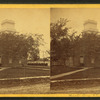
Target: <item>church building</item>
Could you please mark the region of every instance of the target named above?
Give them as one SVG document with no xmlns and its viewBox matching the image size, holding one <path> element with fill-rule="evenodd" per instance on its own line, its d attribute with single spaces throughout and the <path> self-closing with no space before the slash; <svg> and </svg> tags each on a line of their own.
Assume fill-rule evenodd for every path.
<svg viewBox="0 0 100 100">
<path fill-rule="evenodd" d="M 92 42 L 96 42 L 90 39 L 90 42 L 89 39 L 90 37 L 87 36 L 91 36 L 88 34 L 98 34 L 99 33 L 97 27 L 97 22 L 93 20 L 87 20 L 86 22 L 85 20 L 84 26 L 84 30 L 82 32 L 82 36 L 84 36 L 84 35 L 88 37 L 86 38 L 89 38 L 85 40 L 84 38 L 83 44 L 82 42 L 79 48 L 80 49 L 75 50 L 75 54 L 73 62 L 74 65 L 72 66 L 81 66 L 85 67 L 83 66 L 88 67 L 94 67 L 94 66 L 98 67 L 98 65 L 100 65 L 99 61 L 100 63 L 100 56 L 99 58 L 100 55 L 99 54 L 95 55 L 95 54 L 89 54 L 91 51 L 93 53 L 94 51 L 93 52 L 94 48 L 94 45 L 96 45 Z M 88 49 L 89 45 L 91 45 L 91 49 Z"/>
<path fill-rule="evenodd" d="M 87 38 L 83 40 L 81 38 L 81 41 L 78 47 L 74 47 L 74 51 L 72 52 L 74 52 L 73 57 L 69 57 L 69 61 L 66 61 L 67 66 L 74 67 L 94 67 L 94 66 L 98 67 L 100 64 L 100 55 L 98 54 L 95 55 L 93 52 L 94 52 L 93 49 L 94 51 L 95 43 L 92 43 L 96 41 L 93 40 L 91 41 L 89 33 L 90 34 L 97 34 L 99 33 L 97 27 L 97 22 L 93 20 L 88 20 L 83 24 L 84 26 L 84 30 L 83 30 L 81 35 L 82 37 L 84 36 Z M 88 50 L 88 47 L 90 47 L 90 44 L 91 46 L 91 50 L 90 48 Z M 88 53 L 92 52 L 92 54 L 90 54 Z"/>
<path fill-rule="evenodd" d="M 0 55 L 0 66 L 3 67 L 9 67 L 13 66 L 11 67 L 22 66 L 23 64 L 24 61 L 25 63 L 24 59 L 15 59 L 17 58 L 13 59 L 15 58 L 11 59 L 13 58 L 8 58 L 1 54 Z M 5 34 L 9 33 L 9 32 L 14 34 L 15 32 L 16 34 L 15 23 L 13 20 L 9 20 L 7 19 L 3 21 L 2 20 L 1 26 L 0 33 L 5 33 Z"/>
</svg>

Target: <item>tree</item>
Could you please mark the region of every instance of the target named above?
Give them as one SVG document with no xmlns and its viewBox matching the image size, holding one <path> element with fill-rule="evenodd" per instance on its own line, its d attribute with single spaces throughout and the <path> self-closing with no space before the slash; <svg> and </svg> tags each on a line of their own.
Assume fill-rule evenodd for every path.
<svg viewBox="0 0 100 100">
<path fill-rule="evenodd" d="M 59 20 L 55 23 L 51 23 L 50 26 L 50 31 L 51 35 L 50 33 L 52 39 L 60 40 L 62 38 L 66 37 L 68 35 L 68 31 L 69 29 L 70 28 L 66 27 L 67 22 L 69 22 L 69 20 L 63 18 L 59 18 L 61 19 Z"/>
<path fill-rule="evenodd" d="M 81 46 L 83 46 L 84 52 L 87 57 L 91 58 L 95 58 L 97 53 L 99 53 L 100 49 L 100 35 L 99 37 L 98 32 L 94 32 L 90 31 L 92 32 L 87 33 L 89 32 L 84 32 L 82 33 L 81 42 Z"/>
<path fill-rule="evenodd" d="M 29 48 L 29 52 L 31 56 L 31 60 L 35 61 L 40 59 L 39 54 L 39 50 L 40 52 L 39 47 L 40 45 L 44 45 L 43 34 L 35 34 L 33 37 L 31 36 L 28 37 L 28 41 L 29 45 L 32 45 L 30 47 L 32 48 Z"/>
<path fill-rule="evenodd" d="M 33 55 L 34 53 L 34 59 L 36 59 L 36 58 L 39 54 L 39 48 L 38 50 L 39 44 L 39 40 L 35 40 L 32 36 L 27 36 L 22 34 L 18 35 L 17 33 L 7 32 L 1 32 L 0 35 L 0 53 L 2 57 L 6 60 L 9 59 L 18 60 L 23 59 L 27 59 L 29 51 L 30 53 L 30 50 Z"/>
<path fill-rule="evenodd" d="M 55 23 L 51 23 L 51 27 L 50 25 L 51 31 L 50 29 L 51 35 L 51 60 L 56 60 L 54 61 L 58 60 L 62 60 L 64 65 L 67 58 L 68 59 L 71 55 L 72 54 L 74 45 L 76 45 L 75 42 L 76 41 L 75 38 L 76 40 L 75 33 L 77 32 L 74 32 L 70 34 L 69 33 L 69 29 L 71 29 L 66 26 L 69 21 L 69 20 L 63 18 L 59 18 L 61 19 L 59 20 Z"/>
</svg>

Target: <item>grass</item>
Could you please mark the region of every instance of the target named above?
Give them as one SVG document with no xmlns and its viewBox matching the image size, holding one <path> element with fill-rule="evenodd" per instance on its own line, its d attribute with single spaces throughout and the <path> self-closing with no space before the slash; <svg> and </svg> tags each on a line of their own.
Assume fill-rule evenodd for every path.
<svg viewBox="0 0 100 100">
<path fill-rule="evenodd" d="M 37 68 L 46 69 L 50 69 L 50 66 L 37 66 L 31 65 L 27 65 L 26 68 Z"/>
<path fill-rule="evenodd" d="M 50 74 L 49 68 L 50 67 L 46 68 L 48 66 L 43 67 L 45 66 L 41 66 L 41 69 L 40 66 L 35 67 L 33 66 L 29 67 L 31 66 L 27 66 L 25 67 L 14 67 L 5 69 L 0 71 L 0 79 L 8 79 L 6 80 L 0 80 L 0 88 L 14 87 L 19 86 L 27 86 L 35 84 L 48 83 L 50 81 L 49 77 L 45 78 L 36 78 L 24 79 L 20 79 L 18 78 L 27 77 L 32 77 L 37 76 L 35 77 L 40 76 L 49 76 Z M 49 69 L 47 70 L 42 70 L 44 69 Z M 38 68 L 40 69 L 37 69 Z"/>
<path fill-rule="evenodd" d="M 62 77 L 54 79 L 55 80 L 66 80 L 64 81 L 52 83 L 51 81 L 51 89 L 54 90 L 64 90 L 65 89 L 66 90 L 70 88 L 74 90 L 74 89 L 79 90 L 77 89 L 88 88 L 100 86 L 100 79 L 95 79 L 97 78 L 100 78 L 100 67 L 96 67 L 92 68 L 82 71 L 75 73 Z M 90 79 L 91 80 L 72 80 L 74 79 L 83 79 L 86 78 Z M 67 79 L 72 79 L 71 81 L 67 81 Z M 94 79 L 91 78 L 96 78 Z"/>
<path fill-rule="evenodd" d="M 50 75 L 49 70 L 42 70 L 42 68 L 40 69 L 34 69 L 30 68 L 32 69 L 19 67 L 17 68 L 10 68 L 0 71 L 0 79 L 7 78 L 14 78 L 27 77 L 41 76 L 49 76 Z"/>
<path fill-rule="evenodd" d="M 74 91 L 72 92 L 77 94 L 78 91 L 78 94 L 83 93 L 87 93 L 91 92 L 92 94 L 93 90 L 96 94 L 96 91 L 99 91 L 98 94 L 100 91 L 100 80 L 85 80 L 83 81 L 69 81 L 61 82 L 51 83 L 51 88 L 50 86 L 51 90 L 57 90 L 55 92 L 62 90 L 61 94 L 62 92 L 63 94 L 63 92 L 71 94 L 71 91 Z M 87 89 L 87 91 L 84 90 Z M 96 90 L 95 89 L 96 87 Z"/>
<path fill-rule="evenodd" d="M 47 94 L 50 90 L 49 91 L 50 84 L 48 83 L 43 82 L 45 83 L 35 84 L 28 85 L 20 86 L 12 87 L 0 88 L 0 94 Z"/>
<path fill-rule="evenodd" d="M 62 66 L 51 66 L 51 76 L 60 74 L 68 72 L 77 70 L 83 68 L 81 67 L 70 67 L 64 66 L 60 65 Z"/>
<path fill-rule="evenodd" d="M 91 68 L 86 70 L 75 73 L 74 73 L 70 75 L 65 76 L 60 78 L 56 78 L 60 80 L 67 79 L 77 79 L 90 78 L 100 78 L 100 68 L 98 67 L 94 67 L 96 68 Z"/>
</svg>

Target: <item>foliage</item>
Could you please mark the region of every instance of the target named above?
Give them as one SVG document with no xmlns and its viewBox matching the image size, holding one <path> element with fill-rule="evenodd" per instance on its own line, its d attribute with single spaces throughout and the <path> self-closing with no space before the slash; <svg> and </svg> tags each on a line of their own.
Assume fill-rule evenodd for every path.
<svg viewBox="0 0 100 100">
<path fill-rule="evenodd" d="M 72 32 L 71 33 L 70 28 L 67 27 L 67 23 L 70 22 L 66 19 L 60 18 L 57 22 L 53 23 L 52 22 L 50 27 L 51 29 L 50 33 L 51 31 L 51 61 L 58 62 L 60 61 L 60 64 L 65 64 L 66 59 L 68 61 L 69 61 L 69 57 L 71 57 L 73 61 L 72 61 L 74 65 L 75 60 L 77 64 L 77 60 L 79 63 L 79 59 L 81 55 L 88 59 L 89 59 L 90 62 L 92 58 L 95 59 L 97 58 L 98 59 L 100 55 L 100 34 L 99 36 L 98 32 L 92 31 L 83 31 L 82 34 L 81 33 L 77 33 L 81 35 L 77 35 L 75 34 L 78 32 Z"/>
<path fill-rule="evenodd" d="M 36 59 L 39 54 L 39 50 L 38 46 L 39 48 L 39 44 L 38 40 L 36 40 L 31 36 L 27 36 L 22 34 L 18 35 L 17 33 L 7 32 L 1 32 L 0 35 L 0 52 L 1 56 L 3 56 L 7 58 L 20 59 L 25 58 L 25 60 L 28 56 L 28 52 L 29 54 L 30 50 L 33 55 L 32 56 L 34 55 L 35 59 Z"/>
<path fill-rule="evenodd" d="M 59 20 L 55 23 L 51 23 L 51 59 L 54 60 L 62 60 L 65 64 L 66 59 L 71 56 L 73 56 L 73 54 L 74 52 L 73 53 L 74 47 L 75 47 L 79 40 L 79 37 L 81 36 L 75 36 L 76 32 L 69 33 L 70 28 L 69 28 L 66 26 L 69 21 L 66 19 L 60 18 L 60 20 Z"/>
<path fill-rule="evenodd" d="M 65 27 L 68 21 L 67 19 L 61 18 L 60 17 L 60 21 L 59 19 L 56 23 L 51 23 L 50 26 L 50 31 L 51 35 L 50 33 L 51 37 L 51 38 L 59 40 L 60 39 L 65 37 L 68 33 L 68 29 L 69 28 Z"/>
<path fill-rule="evenodd" d="M 98 54 L 100 51 L 100 36 L 96 33 L 98 32 L 93 33 L 95 32 L 89 32 L 91 33 L 84 32 L 82 35 L 81 41 L 79 42 L 81 42 L 81 46 L 85 47 L 84 48 L 84 51 L 85 55 L 91 58 L 92 56 L 94 58 L 97 54 L 98 56 Z"/>
</svg>

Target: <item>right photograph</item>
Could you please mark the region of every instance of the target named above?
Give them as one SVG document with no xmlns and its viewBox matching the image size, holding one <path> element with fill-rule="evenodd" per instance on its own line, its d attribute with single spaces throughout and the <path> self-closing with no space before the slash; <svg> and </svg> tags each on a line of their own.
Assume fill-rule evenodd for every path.
<svg viewBox="0 0 100 100">
<path fill-rule="evenodd" d="M 50 22 L 50 26 L 51 46 L 51 75 L 50 80 L 51 78 L 50 86 L 52 93 L 58 93 L 77 94 L 99 94 L 100 92 L 100 8 L 51 8 L 51 12 L 50 13 L 51 17 Z"/>
</svg>

